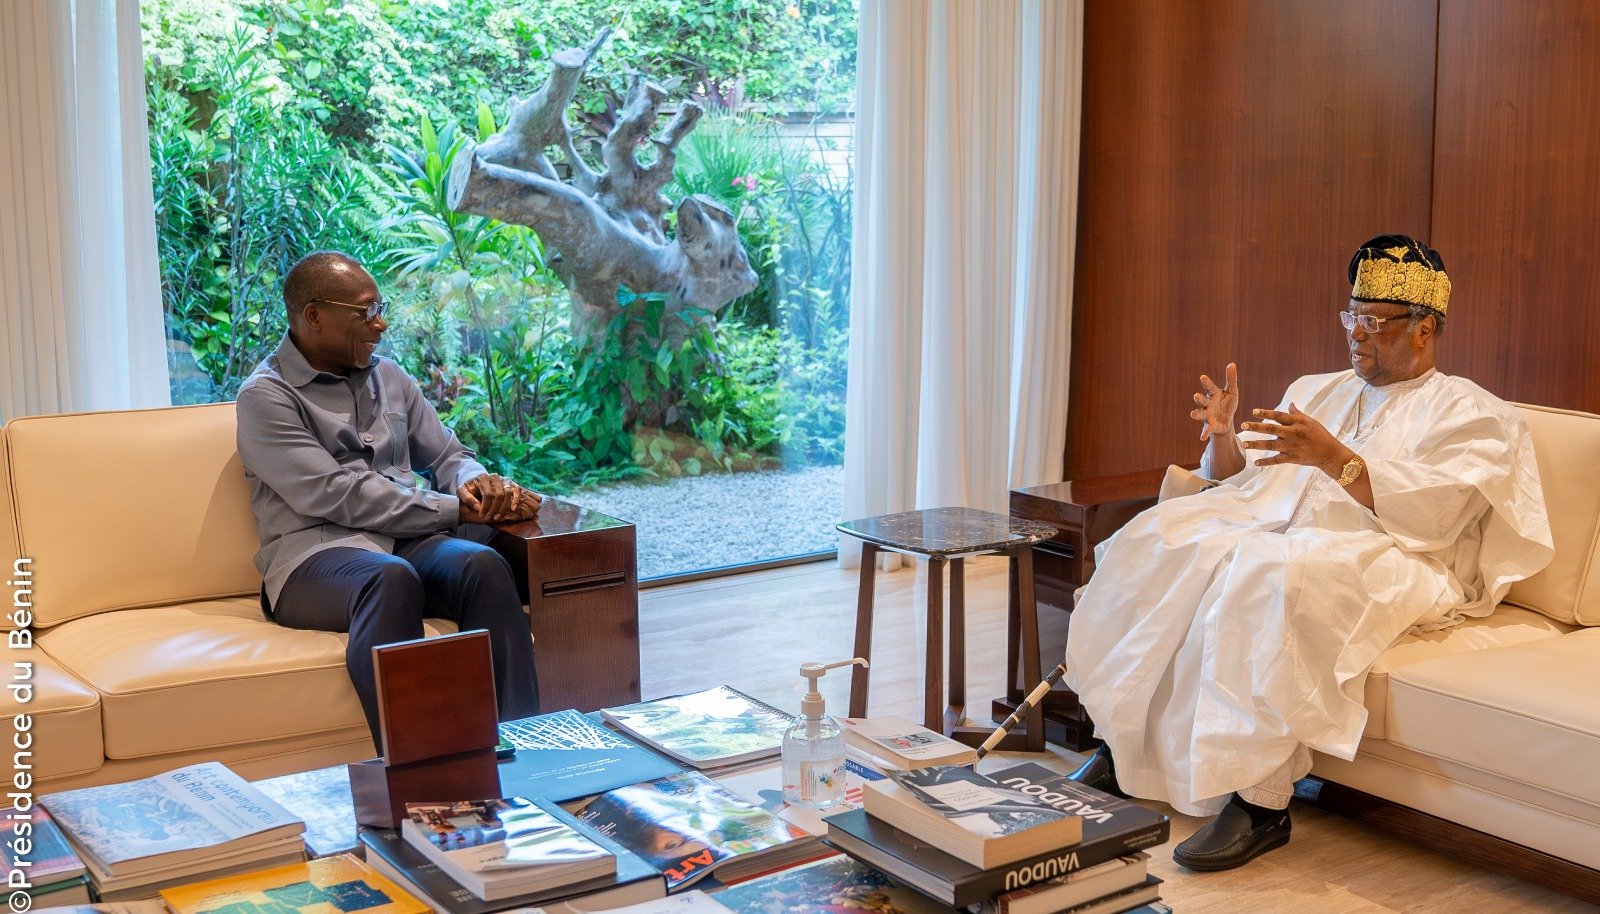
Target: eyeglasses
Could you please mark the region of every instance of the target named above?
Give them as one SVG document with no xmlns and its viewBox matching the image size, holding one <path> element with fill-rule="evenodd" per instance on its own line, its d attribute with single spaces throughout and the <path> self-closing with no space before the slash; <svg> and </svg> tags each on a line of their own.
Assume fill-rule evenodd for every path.
<svg viewBox="0 0 1600 914">
<path fill-rule="evenodd" d="M 377 297 L 370 305 L 359 305 L 324 299 L 311 299 L 312 303 L 330 304 L 362 312 L 366 321 L 370 323 L 382 317 L 387 307 L 387 302 L 381 297 Z"/>
<path fill-rule="evenodd" d="M 1381 318 L 1368 314 L 1356 314 L 1349 311 L 1340 310 L 1339 315 L 1340 321 L 1344 329 L 1348 331 L 1358 326 L 1363 331 L 1369 334 L 1374 334 L 1380 332 L 1386 322 L 1409 319 L 1409 315 L 1387 318 Z"/>
</svg>

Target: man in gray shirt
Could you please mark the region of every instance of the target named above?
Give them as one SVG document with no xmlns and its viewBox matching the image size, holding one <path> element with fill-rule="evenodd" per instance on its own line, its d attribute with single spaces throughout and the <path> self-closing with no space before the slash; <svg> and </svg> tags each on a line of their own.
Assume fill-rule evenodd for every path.
<svg viewBox="0 0 1600 914">
<path fill-rule="evenodd" d="M 490 531 L 481 524 L 527 519 L 537 514 L 540 496 L 486 470 L 439 419 L 412 378 L 392 361 L 373 354 L 387 326 L 375 280 L 355 259 L 338 252 L 316 252 L 296 263 L 283 283 L 289 330 L 279 347 L 248 377 L 237 396 L 238 448 L 250 484 L 261 547 L 255 561 L 264 578 L 262 604 L 267 617 L 287 627 L 349 633 L 346 662 L 374 737 L 379 744 L 372 647 L 424 636 L 423 617 L 444 618 L 490 634 L 500 720 L 509 720 L 539 713 L 532 644 L 509 564 L 482 542 Z"/>
</svg>

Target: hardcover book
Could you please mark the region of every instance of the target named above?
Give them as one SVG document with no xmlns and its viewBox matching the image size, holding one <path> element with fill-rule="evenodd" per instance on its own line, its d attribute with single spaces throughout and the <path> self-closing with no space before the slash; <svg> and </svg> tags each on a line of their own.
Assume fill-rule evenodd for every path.
<svg viewBox="0 0 1600 914">
<path fill-rule="evenodd" d="M 616 873 L 616 856 L 542 806 L 549 801 L 512 798 L 439 804 L 407 804 L 407 818 L 402 822 L 401 833 L 405 841 L 482 899 L 493 900 L 540 891 Z"/>
<path fill-rule="evenodd" d="M 835 717 L 836 722 L 843 728 L 847 745 L 877 762 L 899 770 L 908 770 L 941 765 L 971 765 L 977 758 L 975 749 L 902 717 L 890 715 L 863 718 Z"/>
<path fill-rule="evenodd" d="M 0 825 L 0 862 L 7 872 L 21 872 L 26 884 L 12 883 L 11 887 L 24 889 L 33 894 L 45 894 L 55 884 L 68 882 L 84 875 L 86 866 L 69 845 L 65 837 L 46 809 L 36 805 L 27 810 L 9 809 Z M 17 853 L 19 839 L 28 841 L 26 853 Z"/>
<path fill-rule="evenodd" d="M 739 884 L 715 893 L 711 897 L 737 914 L 838 914 L 845 911 L 864 911 L 876 914 L 949 914 L 949 909 L 879 872 L 848 857 L 836 856 L 804 866 L 797 867 Z"/>
<path fill-rule="evenodd" d="M 198 860 L 235 856 L 245 849 L 274 844 L 288 837 L 298 842 L 304 826 L 301 821 L 219 762 L 207 762 L 128 782 L 52 793 L 39 798 L 93 870 L 111 878 L 160 871 Z"/>
<path fill-rule="evenodd" d="M 589 801 L 578 811 L 582 821 L 658 866 L 666 876 L 668 891 L 693 883 L 715 869 L 725 883 L 767 869 L 773 869 L 825 853 L 817 837 L 784 821 L 697 772 L 692 771 L 612 790 Z"/>
<path fill-rule="evenodd" d="M 359 839 L 366 849 L 367 863 L 414 894 L 439 914 L 486 914 L 518 908 L 558 906 L 567 901 L 581 898 L 584 908 L 596 910 L 662 898 L 666 893 L 664 880 L 659 870 L 637 855 L 596 832 L 585 831 L 595 842 L 615 855 L 617 862 L 614 874 L 546 890 L 493 901 L 478 898 L 403 839 L 398 829 L 362 829 Z M 563 811 L 557 817 L 570 824 L 577 821 Z"/>
<path fill-rule="evenodd" d="M 783 734 L 794 717 L 725 685 L 700 692 L 602 710 L 602 717 L 613 725 L 673 758 L 698 769 L 714 768 L 777 755 Z"/>
<path fill-rule="evenodd" d="M 1146 884 L 1148 855 L 1140 852 L 1072 872 L 1048 881 L 1002 893 L 981 905 L 977 914 L 1052 914 L 1095 902 Z"/>
<path fill-rule="evenodd" d="M 1167 840 L 1166 818 L 1145 809 L 1146 820 L 1131 816 L 1118 820 L 1114 829 L 1102 826 L 1091 834 L 1089 822 L 1085 823 L 1085 839 L 1078 845 L 1062 852 L 1054 850 L 1000 867 L 985 870 L 953 856 L 937 842 L 922 839 L 867 814 L 865 810 L 856 810 L 827 817 L 829 844 L 947 904 L 959 907 L 980 903 L 1002 893 L 1026 887 L 1133 853 L 1137 848 L 1157 845 Z M 1151 820 L 1160 820 L 1158 827 Z"/>
<path fill-rule="evenodd" d="M 907 772 L 887 772 L 888 778 L 866 784 L 865 809 L 871 815 L 922 838 L 937 842 L 952 854 L 984 870 L 1052 850 L 1060 850 L 1076 845 L 1083 834 L 1079 818 L 1043 803 L 1021 791 L 1008 789 L 991 779 L 964 767 L 943 766 Z"/>
<path fill-rule="evenodd" d="M 1082 844 L 1084 848 L 1097 847 L 1108 842 L 1117 843 L 1119 854 L 1162 844 L 1169 838 L 1170 821 L 1167 816 L 1134 803 L 1088 787 L 1042 765 L 1029 762 L 992 772 L 989 777 L 1006 789 L 1022 793 L 1052 807 L 1080 818 L 1082 825 Z"/>
<path fill-rule="evenodd" d="M 1041 901 L 1041 895 L 1031 895 L 1024 892 L 1010 893 L 991 903 L 979 906 L 976 914 L 1126 914 L 1131 914 L 1130 909 L 1159 901 L 1159 887 L 1162 881 L 1158 877 L 1146 875 L 1140 883 L 1069 907 L 1053 906 L 1047 901 Z"/>
<path fill-rule="evenodd" d="M 176 887 L 163 890 L 160 895 L 175 914 L 282 914 L 292 910 L 309 914 L 340 914 L 358 910 L 368 914 L 428 914 L 428 906 L 351 855 L 338 855 L 302 863 Z"/>
<path fill-rule="evenodd" d="M 499 767 L 503 791 L 526 797 L 539 796 L 558 803 L 680 772 L 683 767 L 595 722 L 576 710 L 568 710 L 499 724 L 501 737 L 517 748 L 514 757 Z"/>
</svg>

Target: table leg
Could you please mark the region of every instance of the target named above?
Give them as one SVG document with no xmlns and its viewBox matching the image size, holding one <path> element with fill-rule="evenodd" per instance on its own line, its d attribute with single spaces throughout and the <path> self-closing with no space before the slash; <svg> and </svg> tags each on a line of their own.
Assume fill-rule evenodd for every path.
<svg viewBox="0 0 1600 914">
<path fill-rule="evenodd" d="M 1023 655 L 1022 660 L 1025 688 L 1031 690 L 1042 680 L 1037 611 L 1033 569 L 1033 549 L 1025 545 L 1012 551 L 1012 562 L 1015 567 L 1015 599 L 1019 608 Z M 1031 708 L 1025 718 L 1026 734 L 1025 751 L 1043 751 L 1045 747 L 1043 709 L 1044 702 L 1040 701 Z"/>
<path fill-rule="evenodd" d="M 928 563 L 927 612 L 924 727 L 943 733 L 942 723 L 944 646 L 944 621 L 943 614 L 944 590 L 943 573 L 946 560 L 934 555 Z"/>
<path fill-rule="evenodd" d="M 965 707 L 965 625 L 964 602 L 964 560 L 959 556 L 950 561 L 949 602 L 949 693 L 948 706 L 944 714 L 945 734 L 950 733 L 963 722 Z"/>
<path fill-rule="evenodd" d="M 870 656 L 876 564 L 879 548 L 871 543 L 863 543 L 861 549 L 860 581 L 856 617 L 854 656 L 869 660 Z M 868 689 L 870 670 L 854 664 L 851 668 L 851 686 L 849 712 L 850 717 L 865 717 L 867 712 Z"/>
</svg>

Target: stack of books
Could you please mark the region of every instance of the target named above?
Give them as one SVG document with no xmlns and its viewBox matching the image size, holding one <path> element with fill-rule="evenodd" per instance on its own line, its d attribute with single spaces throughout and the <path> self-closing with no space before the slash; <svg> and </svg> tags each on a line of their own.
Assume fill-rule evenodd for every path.
<svg viewBox="0 0 1600 914">
<path fill-rule="evenodd" d="M 400 829 L 362 829 L 359 836 L 369 865 L 418 897 L 437 914 L 476 914 L 535 907 L 557 910 L 578 898 L 587 910 L 600 910 L 664 898 L 667 889 L 661 872 L 642 857 L 581 822 L 556 804 L 537 797 L 466 803 L 408 805 L 408 817 Z M 523 865 L 537 857 L 556 858 L 556 862 Z"/>
<path fill-rule="evenodd" d="M 8 873 L 20 874 L 20 884 L 14 876 L 9 888 L 28 894 L 34 908 L 86 904 L 90 901 L 86 871 L 83 862 L 69 845 L 61 831 L 44 808 L 35 806 L 25 810 L 13 808 L 6 812 L 5 820 L 0 823 L 0 862 Z"/>
<path fill-rule="evenodd" d="M 207 762 L 128 782 L 47 794 L 40 798 L 80 857 L 101 901 L 118 901 L 153 897 L 164 887 L 303 861 L 303 822 L 219 762 Z"/>
<path fill-rule="evenodd" d="M 548 890 L 616 874 L 617 857 L 545 807 L 520 797 L 444 804 L 407 804 L 407 817 L 400 828 L 404 840 L 480 899 L 491 901 Z"/>
<path fill-rule="evenodd" d="M 716 774 L 762 764 L 778 756 L 783 734 L 793 721 L 793 716 L 730 687 L 720 686 L 705 691 L 600 710 L 604 720 L 637 740 L 687 766 Z"/>
<path fill-rule="evenodd" d="M 1032 762 L 983 776 L 963 767 L 943 767 L 888 773 L 887 779 L 866 784 L 864 808 L 827 817 L 828 843 L 948 906 L 978 905 L 982 914 L 1044 914 L 1070 911 L 1074 914 L 1114 914 L 1159 901 L 1159 879 L 1147 873 L 1147 856 L 1140 850 L 1166 841 L 1170 823 L 1165 816 L 1093 790 Z"/>
</svg>

